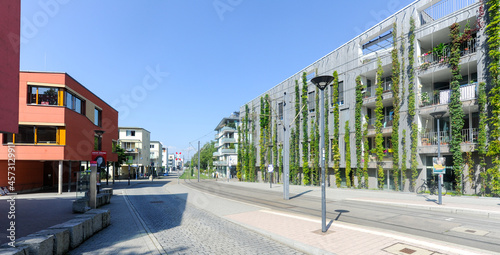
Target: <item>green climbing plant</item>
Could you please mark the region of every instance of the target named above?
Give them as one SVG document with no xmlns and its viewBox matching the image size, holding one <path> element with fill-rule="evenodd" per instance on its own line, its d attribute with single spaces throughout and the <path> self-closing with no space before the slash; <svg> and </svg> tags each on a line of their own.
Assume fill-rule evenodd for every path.
<svg viewBox="0 0 500 255">
<path fill-rule="evenodd" d="M 369 180 L 368 169 L 369 153 L 369 149 L 368 130 L 368 118 L 369 117 L 365 116 L 365 122 L 363 126 L 363 146 L 364 150 L 363 161 L 363 178 L 364 186 L 367 190 L 369 187 Z"/>
<path fill-rule="evenodd" d="M 345 157 L 346 165 L 345 170 L 346 180 L 346 184 L 348 188 L 351 188 L 351 167 L 350 138 L 350 132 L 349 121 L 346 121 L 345 124 L 345 133 L 344 137 L 345 147 Z"/>
<path fill-rule="evenodd" d="M 384 120 L 383 104 L 382 100 L 383 88 L 383 82 L 382 78 L 383 72 L 382 63 L 379 57 L 377 60 L 377 72 L 376 76 L 377 84 L 375 92 L 376 96 L 375 109 L 375 152 L 377 156 L 378 182 L 378 188 L 383 189 L 384 182 L 385 176 L 384 178 L 384 173 L 382 165 L 382 161 L 384 154 L 384 148 L 383 144 L 384 140 L 382 133 L 383 122 Z"/>
<path fill-rule="evenodd" d="M 410 131 L 411 144 L 410 145 L 410 153 L 411 163 L 410 167 L 411 175 L 411 181 L 410 186 L 411 190 L 415 190 L 416 186 L 416 181 L 418 177 L 418 172 L 417 168 L 418 164 L 417 157 L 418 127 L 417 122 L 415 118 L 415 108 L 416 100 L 414 84 L 415 84 L 415 80 L 414 76 L 415 72 L 414 64 L 415 46 L 415 21 L 412 16 L 410 19 L 409 41 L 408 52 L 408 65 L 407 69 L 408 77 L 408 122 L 411 128 Z"/>
<path fill-rule="evenodd" d="M 490 179 L 487 173 L 486 169 L 487 137 L 487 104 L 486 83 L 484 82 L 479 83 L 478 94 L 479 119 L 478 136 L 478 143 L 479 167 L 481 186 L 481 195 L 484 196 L 489 189 Z"/>
<path fill-rule="evenodd" d="M 500 76 L 500 39 L 499 35 L 500 31 L 500 17 L 499 13 L 500 9 L 500 5 L 499 0 L 486 0 L 487 12 L 487 16 L 489 17 L 489 21 L 486 27 L 487 42 L 488 48 L 487 46 L 489 61 L 488 70 L 491 84 L 491 88 L 489 94 L 489 103 L 491 110 L 491 115 L 489 121 L 489 142 L 488 151 L 486 155 L 491 158 L 491 167 L 486 170 L 490 180 L 490 193 L 495 196 L 500 196 Z"/>
<path fill-rule="evenodd" d="M 302 108 L 302 139 L 303 137 L 302 146 L 302 163 L 303 181 L 304 185 L 308 185 L 310 182 L 309 154 L 309 138 L 308 123 L 309 117 L 308 119 L 309 114 L 308 105 L 308 92 L 307 73 L 303 71 L 302 78 L 302 92 L 301 96 Z"/>
<path fill-rule="evenodd" d="M 361 81 L 361 76 L 357 76 L 355 80 L 356 84 L 356 94 L 355 117 L 355 135 L 356 157 L 356 174 L 359 188 L 361 186 L 362 172 L 362 161 L 363 163 L 362 154 L 362 121 L 361 110 L 363 102 L 363 96 L 362 92 L 364 87 Z"/>
<path fill-rule="evenodd" d="M 449 105 L 451 133 L 451 138 L 449 147 L 453 158 L 453 168 L 455 175 L 455 181 L 456 183 L 455 192 L 462 195 L 463 189 L 462 185 L 463 167 L 463 157 L 461 149 L 462 135 L 462 131 L 464 123 L 464 114 L 460 97 L 460 84 L 459 82 L 462 78 L 460 71 L 460 48 L 461 42 L 460 27 L 458 23 L 454 23 L 450 27 L 451 51 L 449 63 L 451 68 L 452 80 L 450 84 L 451 92 Z"/>
<path fill-rule="evenodd" d="M 395 190 L 399 190 L 400 169 L 399 168 L 399 130 L 400 108 L 399 88 L 400 76 L 400 66 L 398 54 L 397 43 L 397 26 L 395 22 L 393 25 L 393 49 L 391 53 L 392 61 L 392 80 L 393 104 L 394 114 L 393 118 L 392 135 L 391 139 L 393 152 L 393 170 L 392 168 Z"/>
<path fill-rule="evenodd" d="M 340 168 L 340 162 L 339 139 L 339 103 L 338 105 L 339 90 L 338 92 L 339 87 L 338 74 L 335 70 L 333 74 L 334 79 L 332 84 L 332 103 L 334 107 L 333 111 L 334 121 L 334 132 L 333 136 L 332 143 L 333 158 L 332 158 L 334 165 L 334 171 L 336 182 L 337 187 L 341 187 L 341 175 L 339 170 Z"/>
</svg>

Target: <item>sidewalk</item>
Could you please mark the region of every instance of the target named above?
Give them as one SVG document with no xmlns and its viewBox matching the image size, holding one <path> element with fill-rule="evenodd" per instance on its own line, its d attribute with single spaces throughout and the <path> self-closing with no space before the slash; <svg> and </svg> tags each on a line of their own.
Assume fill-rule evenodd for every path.
<svg viewBox="0 0 500 255">
<path fill-rule="evenodd" d="M 285 213 L 214 196 L 197 191 L 183 185 L 167 185 L 166 189 L 172 192 L 187 192 L 192 201 L 204 209 L 238 224 L 302 251 L 313 254 L 473 254 L 496 254 L 491 252 L 439 241 L 432 239 L 339 222 L 333 222 L 326 234 L 321 232 L 321 218 Z M 500 218 L 500 200 L 493 198 L 484 199 L 480 198 L 447 196 L 443 198 L 443 205 L 438 205 L 433 201 L 434 197 L 430 196 L 418 196 L 412 193 L 402 193 L 386 191 L 346 190 L 328 188 L 326 192 L 328 199 L 340 200 L 345 199 L 376 203 L 384 203 L 398 206 L 426 208 L 430 210 L 439 210 L 445 209 L 459 213 L 481 213 Z M 320 187 L 314 187 L 300 186 L 290 185 L 290 197 L 297 196 L 321 196 Z M 250 183 L 231 181 L 222 183 L 282 193 L 282 185 L 274 184 L 271 189 L 268 183 Z"/>
</svg>

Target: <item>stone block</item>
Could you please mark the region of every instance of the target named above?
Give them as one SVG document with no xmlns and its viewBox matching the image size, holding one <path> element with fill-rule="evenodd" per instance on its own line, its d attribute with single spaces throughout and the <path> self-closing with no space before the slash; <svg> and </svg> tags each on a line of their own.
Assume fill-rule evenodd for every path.
<svg viewBox="0 0 500 255">
<path fill-rule="evenodd" d="M 92 234 L 93 234 L 101 230 L 102 228 L 102 215 L 94 214 L 89 214 L 85 213 L 75 217 L 78 219 L 83 218 L 90 219 L 92 222 Z"/>
<path fill-rule="evenodd" d="M 31 255 L 40 255 L 53 254 L 54 240 L 54 236 L 52 235 L 34 235 L 32 236 L 27 236 L 16 240 L 16 245 L 23 246 L 27 246 L 28 254 Z"/>
<path fill-rule="evenodd" d="M 29 253 L 28 246 L 24 245 L 18 245 L 16 241 L 15 247 L 12 247 L 6 244 L 0 246 L 0 255 L 29 255 Z"/>
<path fill-rule="evenodd" d="M 78 199 L 73 202 L 72 208 L 74 213 L 83 213 L 91 209 L 89 205 L 89 199 Z"/>
<path fill-rule="evenodd" d="M 102 224 L 102 228 L 104 228 L 110 225 L 110 211 L 106 209 L 93 209 L 89 211 L 84 214 L 92 214 L 99 215 L 98 217 L 102 218 L 101 219 Z"/>
<path fill-rule="evenodd" d="M 84 240 L 84 225 L 82 221 L 74 220 L 70 220 L 70 221 L 50 227 L 49 229 L 66 229 L 69 231 L 70 237 L 69 235 L 70 241 L 70 249 L 73 249 L 80 245 Z"/>
<path fill-rule="evenodd" d="M 42 230 L 28 236 L 45 235 L 50 235 L 54 236 L 53 254 L 60 255 L 65 254 L 69 251 L 70 245 L 70 233 L 68 229 L 44 229 L 46 230 Z"/>
</svg>

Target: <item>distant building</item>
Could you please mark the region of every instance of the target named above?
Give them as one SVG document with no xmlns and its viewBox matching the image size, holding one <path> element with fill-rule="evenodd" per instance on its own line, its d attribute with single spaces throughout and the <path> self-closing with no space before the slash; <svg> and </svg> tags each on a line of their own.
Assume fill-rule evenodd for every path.
<svg viewBox="0 0 500 255">
<path fill-rule="evenodd" d="M 0 178 L 0 186 L 8 186 L 7 175 L 8 146 L 13 147 L 15 151 L 15 188 L 17 192 L 38 190 L 77 181 L 76 173 L 85 167 L 91 159 L 91 152 L 97 149 L 99 138 L 96 133 L 97 129 L 104 132 L 101 138 L 102 150 L 107 152 L 107 162 L 117 162 L 117 155 L 114 150 L 118 137 L 118 112 L 66 73 L 42 72 L 20 72 L 20 80 L 18 91 L 21 99 L 18 104 L 19 116 L 19 131 L 15 134 L 4 134 L 0 139 L 0 175 L 5 177 Z"/>
<path fill-rule="evenodd" d="M 237 149 L 238 133 L 236 128 L 239 124 L 239 112 L 235 112 L 228 117 L 222 119 L 215 129 L 217 133 L 215 137 L 216 142 L 215 144 L 217 151 L 213 153 L 214 160 L 213 164 L 220 177 L 226 177 L 229 169 L 232 176 L 236 176 L 237 153 Z"/>
<path fill-rule="evenodd" d="M 19 77 L 20 45 L 20 0 L 5 0 L 0 2 L 0 90 L 0 132 L 18 133 L 19 109 Z"/>
<path fill-rule="evenodd" d="M 157 175 L 163 174 L 163 168 L 162 170 L 163 165 L 162 163 L 163 147 L 160 141 L 151 141 L 150 144 L 150 160 L 151 164 L 150 165 L 152 169 L 151 170 L 152 172 L 156 172 Z"/>
<path fill-rule="evenodd" d="M 131 178 L 136 178 L 136 174 L 140 175 L 138 176 L 144 175 L 149 172 L 150 168 L 150 132 L 144 128 L 136 127 L 119 127 L 119 141 L 121 148 L 123 148 L 127 157 L 127 161 L 122 165 L 119 174 L 121 178 L 128 178 L 129 174 Z"/>
</svg>

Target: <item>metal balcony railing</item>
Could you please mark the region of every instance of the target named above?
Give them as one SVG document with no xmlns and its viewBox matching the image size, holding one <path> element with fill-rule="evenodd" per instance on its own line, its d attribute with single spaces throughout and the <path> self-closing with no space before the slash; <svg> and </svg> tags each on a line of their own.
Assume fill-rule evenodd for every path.
<svg viewBox="0 0 500 255">
<path fill-rule="evenodd" d="M 451 53 L 451 44 L 446 44 L 441 52 L 436 52 L 432 51 L 425 53 L 419 57 L 419 66 L 420 64 L 419 70 L 426 70 L 431 66 L 437 64 L 448 64 Z M 464 56 L 476 52 L 477 48 L 477 42 L 476 38 L 472 38 L 472 39 L 466 42 L 461 43 L 460 48 L 460 56 Z"/>
<path fill-rule="evenodd" d="M 480 0 L 443 0 L 434 4 L 420 12 L 421 20 L 421 25 L 432 22 L 441 18 L 456 11 L 464 8 L 470 5 L 479 1 Z"/>
<path fill-rule="evenodd" d="M 447 104 L 450 102 L 451 90 L 449 89 L 447 90 L 441 90 L 437 93 L 435 95 L 421 96 L 420 105 L 422 107 L 433 105 Z M 475 99 L 477 98 L 477 89 L 478 91 L 477 82 L 471 84 L 461 85 L 460 90 L 460 100 L 463 101 Z"/>
<path fill-rule="evenodd" d="M 478 132 L 477 128 L 471 128 L 467 129 L 463 129 L 462 132 L 462 143 L 475 143 L 477 142 Z M 438 145 L 438 143 L 437 132 L 429 132 L 421 134 L 421 145 L 423 146 Z M 441 145 L 448 145 L 451 139 L 451 135 L 450 131 L 441 131 L 439 132 L 440 136 L 440 139 Z"/>
<path fill-rule="evenodd" d="M 393 116 L 384 116 L 382 123 L 382 128 L 391 127 L 392 127 L 393 123 Z M 376 118 L 372 118 L 368 120 L 368 129 L 375 129 L 375 126 Z"/>
</svg>

